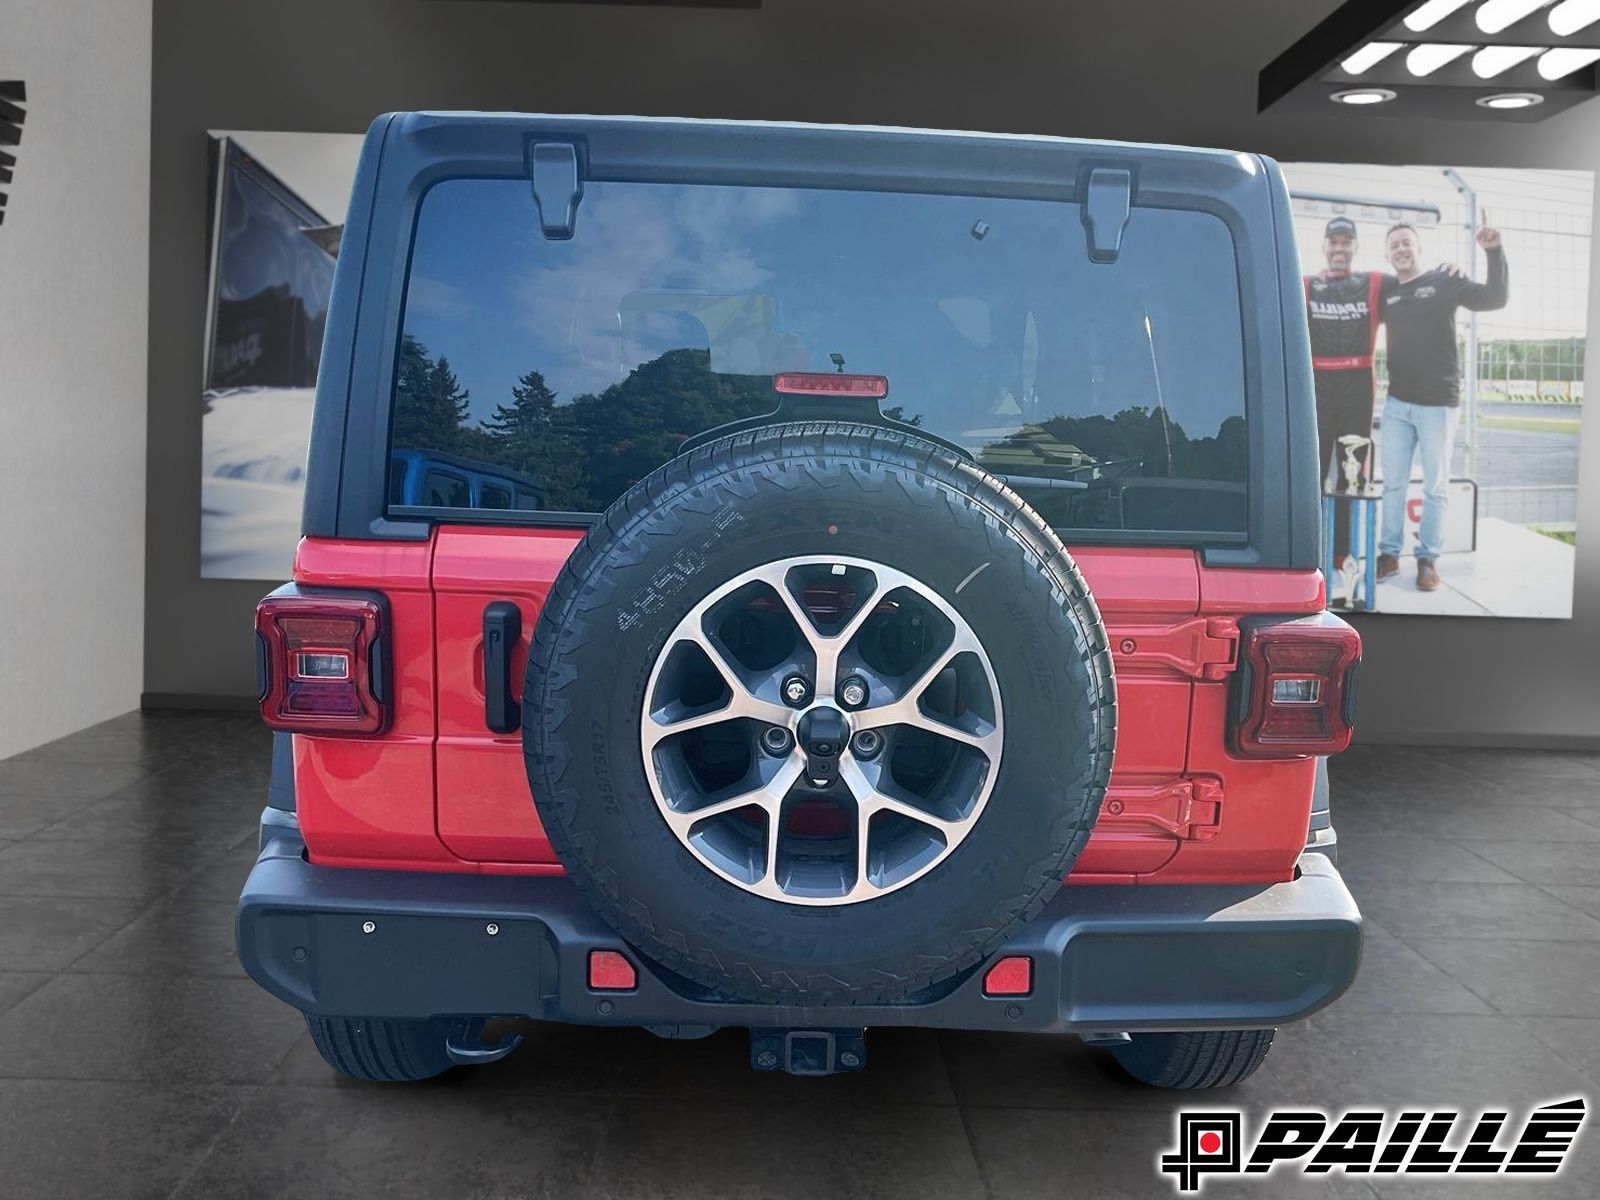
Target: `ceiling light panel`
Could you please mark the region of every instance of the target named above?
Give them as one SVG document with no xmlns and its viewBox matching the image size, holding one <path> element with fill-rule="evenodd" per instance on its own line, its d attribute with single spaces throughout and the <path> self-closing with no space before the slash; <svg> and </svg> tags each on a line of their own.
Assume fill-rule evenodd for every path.
<svg viewBox="0 0 1600 1200">
<path fill-rule="evenodd" d="M 1259 73 L 1259 110 L 1326 116 L 1336 99 L 1341 109 L 1378 91 L 1394 95 L 1365 105 L 1373 115 L 1511 122 L 1539 121 L 1600 94 L 1600 0 L 1347 0 Z"/>
<path fill-rule="evenodd" d="M 1555 36 L 1565 38 L 1587 29 L 1600 20 L 1600 0 L 1562 0 L 1550 9 L 1548 20 L 1549 29 Z"/>
<path fill-rule="evenodd" d="M 1549 0 L 1484 0 L 1476 9 L 1475 15 L 1478 28 L 1485 33 L 1497 34 L 1509 28 L 1549 4 Z"/>
</svg>

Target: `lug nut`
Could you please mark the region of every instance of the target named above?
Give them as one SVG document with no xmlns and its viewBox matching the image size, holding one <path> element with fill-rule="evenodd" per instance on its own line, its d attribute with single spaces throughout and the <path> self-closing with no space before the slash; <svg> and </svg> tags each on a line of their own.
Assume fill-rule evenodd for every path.
<svg viewBox="0 0 1600 1200">
<path fill-rule="evenodd" d="M 806 703 L 811 694 L 811 684 L 801 675 L 792 675 L 784 680 L 782 687 L 782 693 L 786 702 L 792 706 L 798 707 Z"/>
<path fill-rule="evenodd" d="M 761 739 L 762 747 L 771 756 L 781 756 L 788 753 L 792 744 L 791 736 L 787 730 L 778 726 L 769 726 L 762 732 Z"/>
<path fill-rule="evenodd" d="M 881 752 L 884 742 L 882 735 L 875 730 L 868 729 L 856 733 L 851 743 L 851 748 L 855 756 L 862 759 L 870 759 L 875 757 Z"/>
<path fill-rule="evenodd" d="M 859 676 L 850 676 L 841 683 L 839 690 L 840 699 L 845 706 L 851 708 L 859 708 L 866 703 L 869 693 L 868 686 L 865 680 Z"/>
</svg>

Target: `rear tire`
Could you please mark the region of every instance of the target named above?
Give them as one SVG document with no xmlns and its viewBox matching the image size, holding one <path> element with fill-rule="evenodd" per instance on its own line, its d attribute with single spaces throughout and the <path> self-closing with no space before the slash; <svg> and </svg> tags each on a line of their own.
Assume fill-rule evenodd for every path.
<svg viewBox="0 0 1600 1200">
<path fill-rule="evenodd" d="M 446 1020 L 413 1020 L 374 1018 L 329 1017 L 304 1014 L 314 1044 L 329 1067 L 351 1078 L 374 1082 L 416 1081 L 440 1075 L 455 1065 L 445 1049 L 450 1023 Z"/>
<path fill-rule="evenodd" d="M 1133 1034 L 1131 1044 L 1112 1049 L 1119 1064 L 1131 1077 L 1151 1086 L 1176 1089 L 1200 1089 L 1224 1087 L 1239 1083 L 1255 1072 L 1264 1061 L 1275 1034 L 1275 1029 Z"/>
</svg>

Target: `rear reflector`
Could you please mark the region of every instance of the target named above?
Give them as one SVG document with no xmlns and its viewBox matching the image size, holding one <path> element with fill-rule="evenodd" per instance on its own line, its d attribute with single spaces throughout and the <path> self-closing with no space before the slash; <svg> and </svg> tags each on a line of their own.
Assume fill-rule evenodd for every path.
<svg viewBox="0 0 1600 1200">
<path fill-rule="evenodd" d="M 1236 749 L 1242 757 L 1269 758 L 1335 754 L 1347 748 L 1352 736 L 1356 681 L 1361 649 L 1359 636 L 1347 623 L 1325 612 L 1314 617 L 1254 626 L 1243 633 Z"/>
<path fill-rule="evenodd" d="M 1026 956 L 1008 956 L 997 961 L 984 975 L 983 992 L 986 996 L 1025 996 L 1031 992 L 1032 960 Z"/>
<path fill-rule="evenodd" d="M 882 399 L 888 395 L 888 380 L 885 376 L 818 372 L 785 372 L 775 375 L 773 386 L 775 391 L 785 394 L 856 397 Z"/>
<path fill-rule="evenodd" d="M 256 623 L 262 718 L 273 729 L 302 733 L 371 735 L 387 726 L 388 712 L 382 690 L 381 640 L 383 631 L 383 611 L 379 600 L 368 596 L 303 595 L 290 588 L 271 594 L 258 605 Z"/>
<path fill-rule="evenodd" d="M 637 971 L 622 953 L 612 950 L 592 950 L 588 960 L 588 988 L 593 991 L 631 991 L 637 987 Z"/>
</svg>

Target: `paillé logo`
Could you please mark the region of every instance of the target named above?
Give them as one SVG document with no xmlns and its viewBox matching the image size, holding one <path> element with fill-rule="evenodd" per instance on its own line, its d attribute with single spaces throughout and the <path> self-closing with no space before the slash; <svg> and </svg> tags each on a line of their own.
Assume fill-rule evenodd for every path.
<svg viewBox="0 0 1600 1200">
<path fill-rule="evenodd" d="M 1458 1110 L 1348 1110 L 1336 1119 L 1318 1110 L 1271 1111 L 1265 1119 L 1245 1156 L 1242 1114 L 1236 1111 L 1179 1112 L 1176 1149 L 1159 1156 L 1159 1171 L 1174 1176 L 1178 1192 L 1202 1191 L 1205 1175 L 1270 1175 L 1279 1168 L 1313 1176 L 1338 1171 L 1353 1175 L 1370 1173 L 1544 1176 L 1559 1174 L 1587 1116 L 1587 1101 L 1582 1097 L 1541 1106 L 1529 1112 L 1512 1137 L 1506 1133 L 1510 1111 L 1485 1111 L 1466 1123 Z"/>
</svg>

